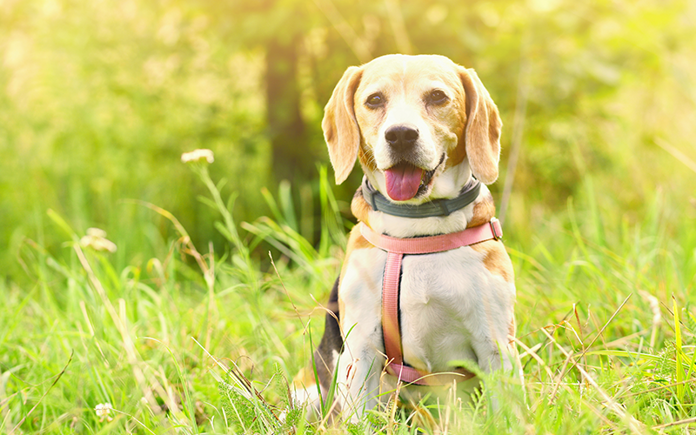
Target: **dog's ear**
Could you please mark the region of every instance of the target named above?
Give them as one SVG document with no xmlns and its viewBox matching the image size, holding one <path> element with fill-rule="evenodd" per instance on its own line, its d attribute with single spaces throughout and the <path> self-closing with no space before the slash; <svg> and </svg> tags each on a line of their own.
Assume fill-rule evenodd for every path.
<svg viewBox="0 0 696 435">
<path fill-rule="evenodd" d="M 472 171 L 478 180 L 485 184 L 492 184 L 498 178 L 498 166 L 500 154 L 500 139 L 502 124 L 497 107 L 493 101 L 474 70 L 459 67 L 459 73 L 466 95 L 466 108 L 467 122 L 464 133 L 465 147 L 466 154 Z"/>
<path fill-rule="evenodd" d="M 327 143 L 331 163 L 334 169 L 336 183 L 340 184 L 348 177 L 356 161 L 361 140 L 359 127 L 356 119 L 354 107 L 354 94 L 360 82 L 362 74 L 362 69 L 358 67 L 350 67 L 346 71 L 334 90 L 330 99 L 325 108 L 325 112 L 322 124 L 325 139 Z"/>
</svg>

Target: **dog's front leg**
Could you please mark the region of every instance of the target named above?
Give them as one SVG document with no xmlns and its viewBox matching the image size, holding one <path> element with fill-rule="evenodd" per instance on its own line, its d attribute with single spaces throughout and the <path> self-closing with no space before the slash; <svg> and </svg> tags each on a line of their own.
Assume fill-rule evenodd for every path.
<svg viewBox="0 0 696 435">
<path fill-rule="evenodd" d="M 500 321 L 490 323 L 489 334 L 482 334 L 471 342 L 478 361 L 479 368 L 485 373 L 488 374 L 502 370 L 507 376 L 513 375 L 513 369 L 520 366 L 515 363 L 516 355 L 514 346 L 510 345 L 507 336 L 507 328 L 501 327 L 507 323 Z M 494 388 L 490 390 L 490 403 L 493 411 L 498 411 L 500 408 L 500 400 L 498 391 Z"/>
<path fill-rule="evenodd" d="M 372 248 L 355 249 L 350 247 L 359 243 L 354 240 L 362 240 L 360 233 L 353 230 L 348 249 L 353 252 L 345 260 L 340 287 L 338 292 L 341 332 L 344 337 L 344 346 L 337 365 L 336 397 L 343 419 L 359 422 L 365 411 L 377 407 L 381 372 L 385 362 L 381 323 L 381 292 L 384 267 L 386 260 L 386 252 Z"/>
<path fill-rule="evenodd" d="M 379 393 L 380 377 L 384 362 L 384 358 L 376 349 L 376 333 L 365 336 L 351 333 L 347 338 L 344 352 L 340 355 L 337 370 L 337 399 L 343 418 L 356 423 L 360 421 L 366 410 L 372 409 L 377 406 Z"/>
</svg>

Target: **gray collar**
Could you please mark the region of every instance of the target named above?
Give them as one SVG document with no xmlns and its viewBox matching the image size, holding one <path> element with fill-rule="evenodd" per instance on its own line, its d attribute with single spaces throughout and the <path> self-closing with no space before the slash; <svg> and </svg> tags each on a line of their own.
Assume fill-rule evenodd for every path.
<svg viewBox="0 0 696 435">
<path fill-rule="evenodd" d="M 450 199 L 437 199 L 417 205 L 411 204 L 400 204 L 392 202 L 373 187 L 364 176 L 362 186 L 362 193 L 364 198 L 374 211 L 379 211 L 394 216 L 412 218 L 419 218 L 441 216 L 447 216 L 456 211 L 461 209 L 470 204 L 478 197 L 480 190 L 481 183 L 477 180 L 473 178 L 464 186 L 457 197 Z"/>
</svg>

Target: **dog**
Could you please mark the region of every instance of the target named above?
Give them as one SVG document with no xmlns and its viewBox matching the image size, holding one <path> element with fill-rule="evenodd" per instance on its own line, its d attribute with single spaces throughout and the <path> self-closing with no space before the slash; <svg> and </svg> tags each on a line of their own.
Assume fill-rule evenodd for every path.
<svg viewBox="0 0 696 435">
<path fill-rule="evenodd" d="M 467 69 L 440 55 L 386 55 L 345 71 L 326 106 L 322 125 L 337 185 L 346 180 L 358 159 L 365 176 L 351 203 L 351 211 L 359 222 L 351 231 L 342 268 L 330 295 L 324 335 L 314 355 L 315 370 L 304 368 L 294 380 L 296 402 L 309 402 L 318 411 L 321 401 L 334 396 L 333 410 L 358 422 L 366 410 L 376 408 L 383 392 L 399 387 L 401 392 L 416 391 L 405 400 L 416 400 L 427 391 L 456 384 L 458 390 L 473 391 L 481 382 L 471 370 L 472 364 L 484 373 L 512 369 L 516 359 L 514 306 L 516 293 L 512 263 L 500 238 L 502 233 L 491 194 L 486 186 L 497 180 L 502 123 L 496 106 L 473 69 Z"/>
</svg>

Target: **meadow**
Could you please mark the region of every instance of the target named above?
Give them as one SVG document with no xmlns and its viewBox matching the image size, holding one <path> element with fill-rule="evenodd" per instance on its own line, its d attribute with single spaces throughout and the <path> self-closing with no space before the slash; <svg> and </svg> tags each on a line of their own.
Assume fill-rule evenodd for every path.
<svg viewBox="0 0 696 435">
<path fill-rule="evenodd" d="M 33 0 L 0 2 L 0 365 L 0 433 L 448 433 L 459 434 L 694 433 L 696 426 L 696 301 L 693 294 L 696 272 L 696 147 L 696 108 L 694 6 L 689 2 L 542 2 L 400 3 L 289 2 L 259 6 L 231 3 L 110 1 L 90 3 Z M 322 104 L 345 67 L 388 51 L 440 52 L 475 68 L 499 106 L 505 123 L 500 180 L 491 188 L 504 220 L 505 244 L 516 268 L 518 339 L 525 378 L 524 386 L 500 374 L 487 378 L 480 398 L 472 403 L 454 401 L 413 414 L 388 404 L 357 425 L 311 422 L 288 399 L 288 381 L 308 363 L 322 333 L 325 300 L 343 259 L 347 232 L 354 223 L 347 205 L 360 174 L 335 187 L 319 130 Z M 273 48 L 275 32 L 256 32 L 264 19 L 278 25 L 297 8 L 308 20 L 282 28 L 301 36 L 297 73 L 307 170 L 288 182 L 276 175 L 270 101 L 265 99 L 266 55 Z M 214 150 L 214 163 L 181 163 L 181 154 L 199 147 Z M 400 7 L 406 26 L 390 21 L 394 7 Z M 439 45 L 433 35 L 448 32 L 457 37 Z M 419 16 L 438 28 L 430 32 L 419 26 Z M 345 36 L 346 24 L 357 30 L 355 40 Z"/>
</svg>

